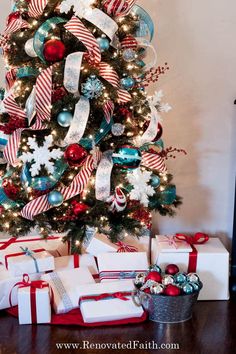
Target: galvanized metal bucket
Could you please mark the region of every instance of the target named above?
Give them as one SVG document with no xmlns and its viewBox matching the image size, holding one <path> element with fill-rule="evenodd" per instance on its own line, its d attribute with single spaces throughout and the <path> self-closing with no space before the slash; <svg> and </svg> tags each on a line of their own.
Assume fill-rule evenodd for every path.
<svg viewBox="0 0 236 354">
<path fill-rule="evenodd" d="M 142 306 L 148 311 L 150 320 L 155 322 L 164 323 L 175 323 L 184 322 L 191 319 L 193 307 L 197 300 L 199 292 L 187 295 L 173 296 L 157 295 L 153 294 L 148 294 L 141 291 L 138 291 L 133 293 L 133 299 L 134 303 L 138 306 Z"/>
</svg>

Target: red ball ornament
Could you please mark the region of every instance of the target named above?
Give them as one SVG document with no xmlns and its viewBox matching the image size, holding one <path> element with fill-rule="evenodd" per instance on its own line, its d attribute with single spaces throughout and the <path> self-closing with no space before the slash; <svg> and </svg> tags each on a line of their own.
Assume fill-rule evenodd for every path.
<svg viewBox="0 0 236 354">
<path fill-rule="evenodd" d="M 70 144 L 66 149 L 64 155 L 64 157 L 70 166 L 73 166 L 78 167 L 82 166 L 86 159 L 88 155 L 87 151 L 80 145 L 76 144 Z"/>
<path fill-rule="evenodd" d="M 73 213 L 77 216 L 84 213 L 89 209 L 88 205 L 87 205 L 83 203 L 76 203 L 73 207 Z"/>
<path fill-rule="evenodd" d="M 164 291 L 164 294 L 170 296 L 179 296 L 181 292 L 180 288 L 174 285 L 170 284 L 168 285 L 167 285 Z"/>
<path fill-rule="evenodd" d="M 150 280 L 152 280 L 156 282 L 160 282 L 161 284 L 162 280 L 162 277 L 159 272 L 155 271 L 150 271 L 152 272 L 149 272 L 145 279 L 145 281 Z"/>
<path fill-rule="evenodd" d="M 62 60 L 65 56 L 65 53 L 66 49 L 64 44 L 60 40 L 54 39 L 50 39 L 52 40 L 48 40 L 44 45 L 44 47 L 43 54 L 45 59 L 50 62 L 54 62 Z"/>
<path fill-rule="evenodd" d="M 166 274 L 173 275 L 177 274 L 179 271 L 179 269 L 177 265 L 173 264 L 170 264 L 166 266 L 165 271 Z"/>
<path fill-rule="evenodd" d="M 7 19 L 7 25 L 8 25 L 14 20 L 15 20 L 19 19 L 21 15 L 19 11 L 15 12 L 12 12 L 11 15 L 10 13 Z"/>
<path fill-rule="evenodd" d="M 120 116 L 122 119 L 126 119 L 130 118 L 131 120 L 132 116 L 132 112 L 130 111 L 125 107 L 120 107 L 118 110 L 117 115 L 118 119 Z"/>
<path fill-rule="evenodd" d="M 153 142 L 157 141 L 162 137 L 163 131 L 162 125 L 159 122 L 158 124 L 157 135 L 155 137 L 152 141 Z M 148 127 L 150 122 L 146 121 L 143 126 L 143 130 L 146 131 Z"/>
</svg>

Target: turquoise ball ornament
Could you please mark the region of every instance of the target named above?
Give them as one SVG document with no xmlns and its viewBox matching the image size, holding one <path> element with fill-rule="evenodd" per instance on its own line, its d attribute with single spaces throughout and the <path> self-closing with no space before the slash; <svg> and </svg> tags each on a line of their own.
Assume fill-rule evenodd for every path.
<svg viewBox="0 0 236 354">
<path fill-rule="evenodd" d="M 193 284 L 188 283 L 184 283 L 181 287 L 184 294 L 188 295 L 193 293 L 195 291 L 193 286 L 191 285 Z"/>
<path fill-rule="evenodd" d="M 105 37 L 101 37 L 97 38 L 97 40 L 99 47 L 102 53 L 103 52 L 104 52 L 108 50 L 110 46 L 110 44 L 109 40 Z"/>
<path fill-rule="evenodd" d="M 160 184 L 160 179 L 157 175 L 153 174 L 151 176 L 151 185 L 153 188 L 157 188 Z"/>
<path fill-rule="evenodd" d="M 200 283 L 190 282 L 189 283 L 193 288 L 195 292 L 197 292 L 201 290 L 201 286 Z"/>
<path fill-rule="evenodd" d="M 133 169 L 138 168 L 141 162 L 142 156 L 141 152 L 138 148 L 128 145 L 123 145 L 125 146 L 117 147 L 112 155 L 112 159 L 115 166 L 118 167 L 126 169 Z"/>
<path fill-rule="evenodd" d="M 62 194 L 59 191 L 55 190 L 53 191 L 51 191 L 48 196 L 48 200 L 49 204 L 55 207 L 56 207 L 60 206 L 63 202 L 64 199 Z"/>
<path fill-rule="evenodd" d="M 187 280 L 187 275 L 184 273 L 178 272 L 180 273 L 175 274 L 174 277 L 176 283 L 178 284 L 182 284 L 186 282 Z"/>
<path fill-rule="evenodd" d="M 162 273 L 162 269 L 160 268 L 161 267 L 155 264 L 153 266 L 152 264 L 149 268 L 149 271 L 156 271 L 160 273 L 161 274 Z"/>
<path fill-rule="evenodd" d="M 133 88 L 135 84 L 135 80 L 131 77 L 126 77 L 122 79 L 121 79 L 120 83 L 121 83 L 122 88 L 126 90 L 129 90 Z"/>
<path fill-rule="evenodd" d="M 71 112 L 67 111 L 63 111 L 59 113 L 57 117 L 57 121 L 60 126 L 64 127 L 68 127 L 70 126 L 73 119 L 73 116 Z"/>
</svg>

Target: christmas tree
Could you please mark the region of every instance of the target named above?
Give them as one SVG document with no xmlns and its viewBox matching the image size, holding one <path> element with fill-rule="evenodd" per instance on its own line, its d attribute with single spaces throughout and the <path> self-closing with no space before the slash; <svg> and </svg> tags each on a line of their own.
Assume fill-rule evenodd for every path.
<svg viewBox="0 0 236 354">
<path fill-rule="evenodd" d="M 155 27 L 148 13 L 132 0 L 17 0 L 14 5 L 1 38 L 1 45 L 6 65 L 6 91 L 1 90 L 1 115 L 0 119 L 1 165 L 0 192 L 1 218 L 0 231 L 16 236 L 25 235 L 35 226 L 44 237 L 53 232 L 66 232 L 73 244 L 81 245 L 88 235 L 90 227 L 109 236 L 112 241 L 122 239 L 127 233 L 138 237 L 151 226 L 151 211 L 157 211 L 162 215 L 174 215 L 174 210 L 181 202 L 172 183 L 172 177 L 167 171 L 165 161 L 176 149 L 163 147 L 160 112 L 167 112 L 171 106 L 162 103 L 162 92 L 158 91 L 150 97 L 147 92 L 150 85 L 169 69 L 167 64 L 156 66 L 156 54 L 151 42 Z"/>
</svg>

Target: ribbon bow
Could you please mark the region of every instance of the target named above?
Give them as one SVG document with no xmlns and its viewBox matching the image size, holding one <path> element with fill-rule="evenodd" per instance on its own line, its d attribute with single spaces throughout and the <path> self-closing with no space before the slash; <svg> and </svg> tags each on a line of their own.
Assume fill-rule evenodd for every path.
<svg viewBox="0 0 236 354">
<path fill-rule="evenodd" d="M 138 252 L 138 249 L 134 246 L 129 245 L 124 243 L 121 241 L 118 242 L 114 244 L 120 248 L 117 249 L 117 253 L 130 252 Z"/>
<path fill-rule="evenodd" d="M 133 294 L 130 292 L 118 292 L 114 293 L 106 293 L 98 295 L 86 296 L 81 297 L 79 301 L 80 304 L 83 301 L 89 301 L 91 300 L 98 301 L 111 298 L 115 298 L 119 299 L 123 301 L 127 301 L 130 299 L 126 297 L 129 296 L 130 296 Z"/>
<path fill-rule="evenodd" d="M 206 243 L 209 239 L 209 236 L 207 234 L 198 232 L 200 233 L 197 233 L 193 236 L 186 235 L 184 234 L 179 234 L 181 233 L 176 234 L 175 238 L 180 241 L 184 241 L 188 243 L 190 245 L 198 244 L 202 244 Z"/>
<path fill-rule="evenodd" d="M 23 253 L 27 256 L 31 257 L 33 259 L 35 266 L 36 272 L 39 273 L 39 269 L 37 261 L 35 257 L 34 256 L 35 252 L 34 252 L 27 247 L 23 248 L 24 247 L 20 247 Z"/>
</svg>

